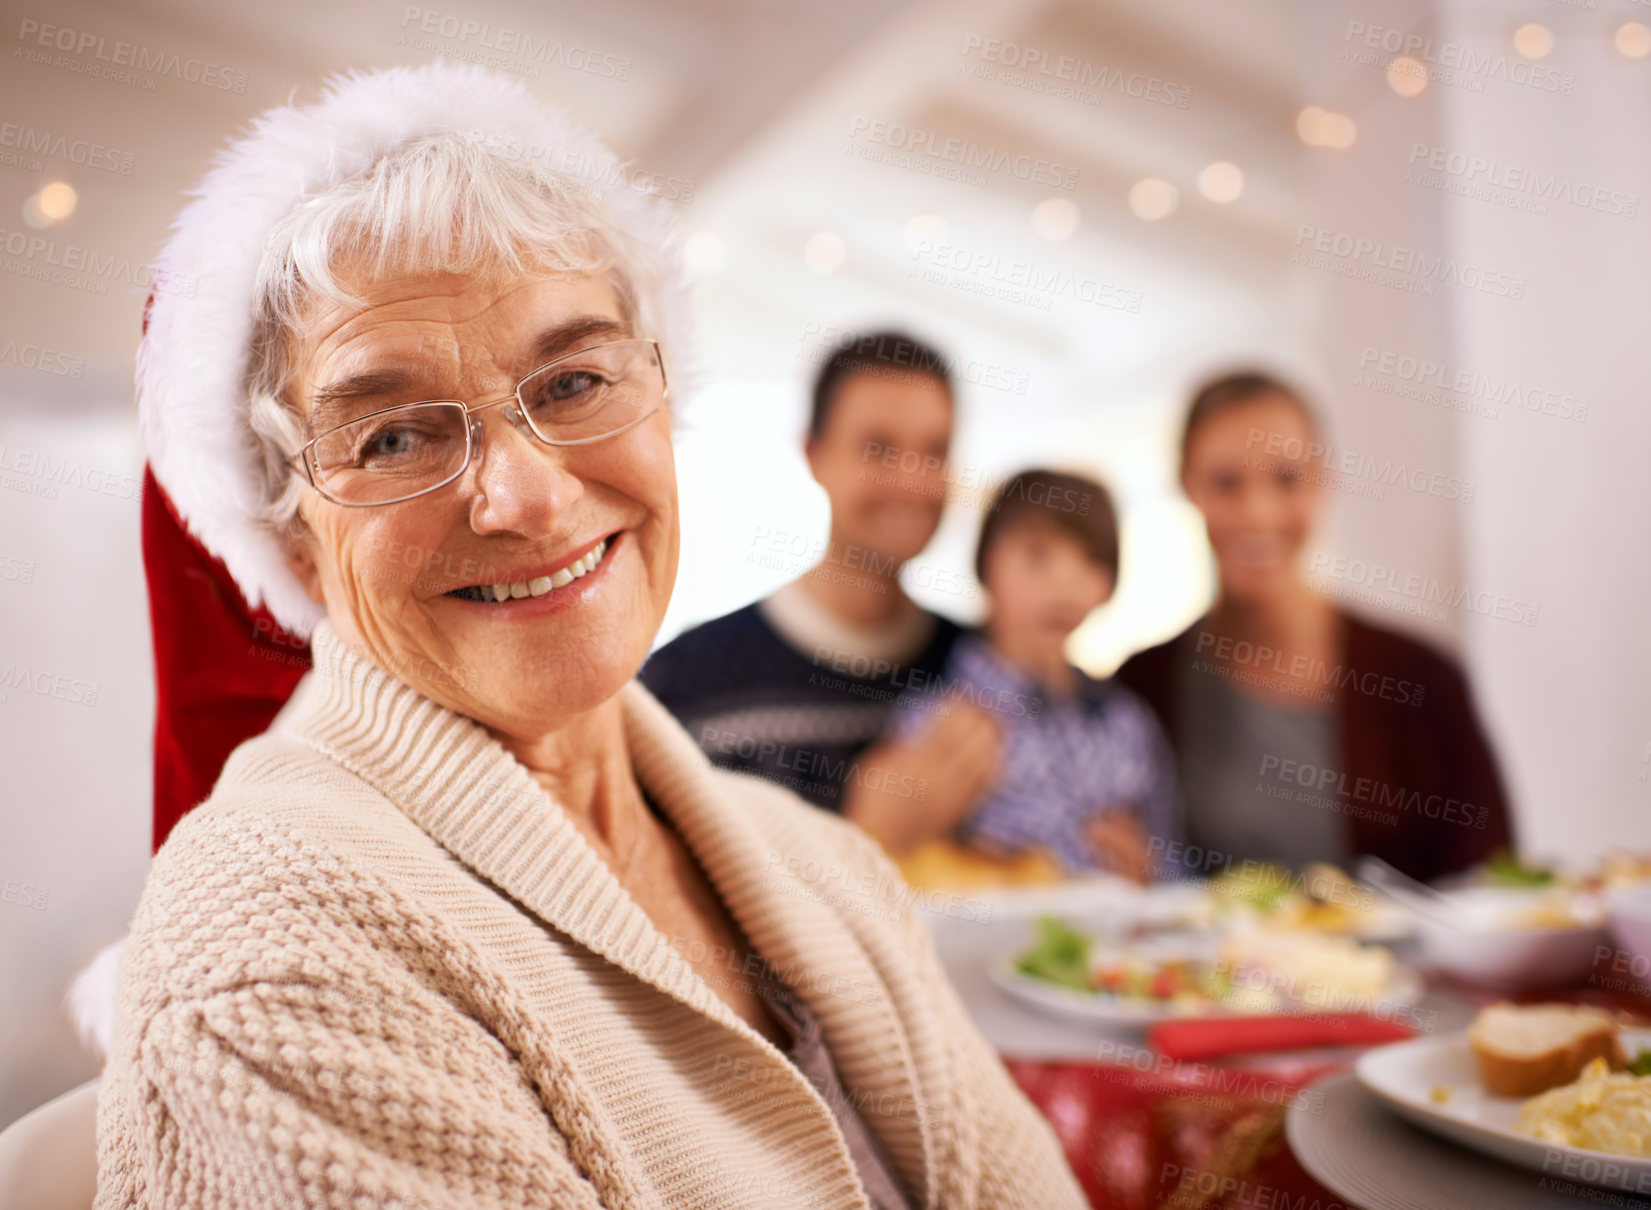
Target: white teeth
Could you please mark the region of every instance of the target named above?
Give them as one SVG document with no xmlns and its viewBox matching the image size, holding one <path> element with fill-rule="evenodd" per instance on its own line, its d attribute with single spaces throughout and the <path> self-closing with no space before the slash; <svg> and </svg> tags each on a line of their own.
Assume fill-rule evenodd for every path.
<svg viewBox="0 0 1651 1210">
<path fill-rule="evenodd" d="M 554 589 L 563 587 L 592 571 L 605 555 L 607 544 L 605 540 L 582 558 L 549 576 L 541 576 L 528 581 L 480 586 L 484 594 L 490 593 L 495 602 L 541 596 Z"/>
</svg>

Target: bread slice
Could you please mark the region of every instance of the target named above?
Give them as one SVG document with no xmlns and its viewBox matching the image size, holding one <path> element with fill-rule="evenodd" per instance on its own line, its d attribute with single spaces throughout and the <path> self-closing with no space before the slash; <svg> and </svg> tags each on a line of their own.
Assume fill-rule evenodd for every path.
<svg viewBox="0 0 1651 1210">
<path fill-rule="evenodd" d="M 1477 1060 L 1483 1083 L 1492 1094 L 1509 1097 L 1528 1097 L 1574 1081 L 1593 1057 L 1604 1057 L 1613 1068 L 1626 1067 L 1627 1060 L 1613 1016 L 1604 1010 L 1588 1006 L 1560 1004 L 1515 1005 L 1501 1002 L 1483 1009 L 1471 1025 L 1467 1037 Z"/>
</svg>

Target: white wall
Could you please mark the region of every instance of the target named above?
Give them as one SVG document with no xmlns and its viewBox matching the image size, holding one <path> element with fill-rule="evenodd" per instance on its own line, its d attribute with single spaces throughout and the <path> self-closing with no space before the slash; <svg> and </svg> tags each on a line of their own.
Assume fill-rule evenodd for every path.
<svg viewBox="0 0 1651 1210">
<path fill-rule="evenodd" d="M 40 900 L 39 892 L 0 894 L 0 1055 L 0 1124 L 96 1071 L 93 1060 L 73 1035 L 60 1002 L 72 974 L 122 931 L 147 871 L 152 797 L 150 746 L 154 709 L 146 592 L 141 568 L 139 494 L 141 467 L 133 414 L 107 403 L 130 392 L 118 383 L 76 383 L 37 372 L 17 372 L 0 381 L 0 718 L 5 774 L 0 791 L 0 881 L 44 889 L 44 907 L 25 908 L 16 899 Z"/>
<path fill-rule="evenodd" d="M 1463 576 L 1476 587 L 1540 607 L 1534 627 L 1472 613 L 1466 620 L 1464 641 L 1521 802 L 1524 838 L 1533 851 L 1585 857 L 1611 844 L 1651 848 L 1651 678 L 1651 477 L 1645 468 L 1651 441 L 1651 233 L 1651 60 L 1628 60 L 1614 49 L 1610 33 L 1631 10 L 1601 3 L 1600 12 L 1551 21 L 1559 38 L 1552 64 L 1575 79 L 1571 96 L 1529 87 L 1503 89 L 1493 105 L 1463 93 L 1445 107 L 1448 147 L 1573 184 L 1584 203 L 1601 191 L 1604 209 L 1551 199 L 1546 215 L 1470 198 L 1452 199 L 1446 211 L 1452 243 L 1467 260 L 1513 264 L 1530 284 L 1517 305 L 1488 300 L 1458 306 L 1452 319 L 1451 364 L 1515 384 L 1527 401 L 1565 411 L 1568 397 L 1588 404 L 1582 422 L 1509 403 L 1493 420 L 1462 415 L 1457 424 L 1462 468 L 1481 485 L 1463 531 Z M 1451 0 L 1445 26 L 1448 38 L 1482 52 L 1507 44 L 1494 8 Z"/>
<path fill-rule="evenodd" d="M 1603 3 L 1596 9 L 1464 1 L 1400 8 L 1368 1 L 1315 7 L 1304 97 L 1355 114 L 1359 135 L 1351 151 L 1319 160 L 1304 224 L 1384 244 L 1389 264 L 1396 248 L 1454 259 L 1465 275 L 1498 274 L 1490 291 L 1438 279 L 1426 295 L 1351 276 L 1374 268 L 1378 254 L 1326 257 L 1344 276 L 1316 267 L 1298 269 L 1300 284 L 1323 299 L 1317 338 L 1334 436 L 1344 451 L 1447 477 L 1436 493 L 1388 486 L 1379 500 L 1358 494 L 1374 480 L 1351 477 L 1314 552 L 1350 560 L 1339 578 L 1321 560 L 1319 584 L 1369 594 L 1355 606 L 1371 618 L 1441 645 L 1464 661 L 1514 799 L 1522 849 L 1531 857 L 1588 861 L 1613 844 L 1651 845 L 1646 774 L 1651 725 L 1646 608 L 1651 579 L 1642 551 L 1651 532 L 1651 489 L 1642 466 L 1651 426 L 1645 403 L 1647 314 L 1651 314 L 1651 146 L 1635 132 L 1651 98 L 1651 68 L 1614 50 L 1611 35 L 1634 11 Z M 1622 195 L 1606 204 L 1640 211 L 1630 218 L 1555 200 L 1535 213 L 1530 192 L 1482 195 L 1487 175 L 1515 168 Z M 1451 71 L 1416 98 L 1401 98 L 1386 82 L 1384 40 L 1414 35 L 1429 41 L 1416 53 Z M 1556 35 L 1553 52 L 1533 69 L 1514 51 L 1513 32 L 1524 21 L 1541 21 Z M 1538 408 L 1472 397 L 1473 388 L 1498 397 L 1511 388 Z M 1565 412 L 1588 402 L 1583 422 L 1540 411 Z M 1442 367 L 1432 378 L 1404 359 Z M 1436 147 L 1447 170 L 1427 172 Z M 1391 587 L 1418 584 L 1422 599 Z M 1469 168 L 1475 156 L 1503 167 Z M 1426 273 L 1394 271 L 1412 284 Z M 1392 574 L 1373 586 L 1375 567 Z M 1439 383 L 1469 383 L 1468 394 Z"/>
</svg>

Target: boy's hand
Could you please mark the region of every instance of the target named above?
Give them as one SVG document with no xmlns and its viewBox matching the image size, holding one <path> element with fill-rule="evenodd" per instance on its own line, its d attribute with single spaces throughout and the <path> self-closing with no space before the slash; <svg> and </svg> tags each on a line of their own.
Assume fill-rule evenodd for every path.
<svg viewBox="0 0 1651 1210">
<path fill-rule="evenodd" d="M 1146 833 L 1136 814 L 1126 807 L 1105 808 L 1090 817 L 1086 824 L 1086 831 L 1091 844 L 1103 867 L 1127 877 L 1143 885 L 1150 883 L 1156 874 L 1156 866 L 1150 855 Z"/>
<path fill-rule="evenodd" d="M 843 812 L 897 855 L 941 836 L 966 819 L 988 795 L 999 777 L 1003 748 L 1003 729 L 988 711 L 969 704 L 953 703 L 922 735 L 907 743 L 879 745 L 862 753 L 857 762 L 862 769 L 879 769 L 882 775 L 877 779 L 853 778 L 845 788 Z M 895 788 L 915 787 L 915 793 L 896 794 Z"/>
<path fill-rule="evenodd" d="M 913 756 L 927 769 L 932 792 L 957 807 L 953 823 L 961 822 L 991 791 L 999 776 L 1003 745 L 1003 733 L 1000 724 L 988 711 L 975 705 L 955 703 L 912 748 Z"/>
</svg>

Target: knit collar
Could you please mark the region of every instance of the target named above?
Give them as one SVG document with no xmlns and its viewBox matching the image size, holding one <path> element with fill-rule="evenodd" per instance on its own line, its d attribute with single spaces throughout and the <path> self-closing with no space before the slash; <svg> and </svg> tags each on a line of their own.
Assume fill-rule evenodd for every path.
<svg viewBox="0 0 1651 1210">
<path fill-rule="evenodd" d="M 550 794 L 507 749 L 476 722 L 429 700 L 344 643 L 324 618 L 310 636 L 314 665 L 272 727 L 313 748 L 367 781 L 476 875 L 574 941 L 762 1047 L 773 1047 L 725 1004 L 640 908 Z M 841 1076 L 860 1093 L 894 1102 L 921 1096 L 912 1047 L 887 995 L 844 999 L 840 988 L 880 988 L 884 982 L 854 935 L 819 897 L 786 885 L 777 848 L 730 794 L 690 736 L 634 679 L 620 694 L 627 744 L 638 781 L 675 827 L 757 952 L 817 1014 Z M 900 1166 L 909 1186 L 920 1191 L 934 1179 L 935 1141 L 922 1115 L 867 1118 Z M 901 1039 L 899 1063 L 889 1064 L 885 1047 L 889 1038 Z M 832 979 L 810 980 L 811 970 L 830 970 Z M 879 1049 L 860 1044 L 870 1036 L 879 1039 Z"/>
</svg>

